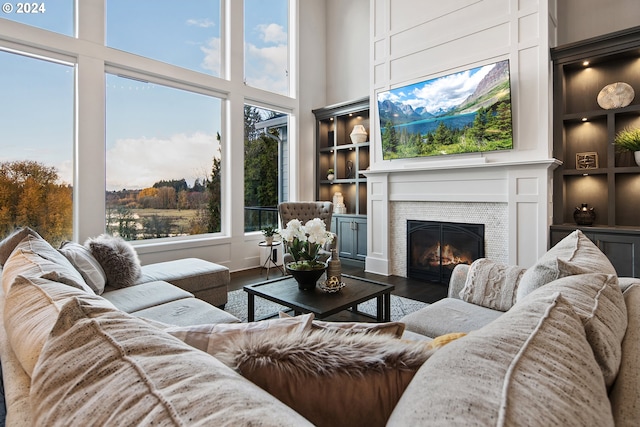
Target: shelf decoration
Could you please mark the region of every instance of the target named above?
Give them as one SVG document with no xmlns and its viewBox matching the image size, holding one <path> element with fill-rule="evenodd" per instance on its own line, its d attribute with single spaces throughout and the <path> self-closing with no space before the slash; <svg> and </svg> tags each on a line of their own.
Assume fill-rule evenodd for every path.
<svg viewBox="0 0 640 427">
<path fill-rule="evenodd" d="M 592 225 L 596 217 L 596 215 L 593 207 L 589 208 L 587 203 L 583 203 L 580 207 L 576 207 L 573 214 L 576 224 L 588 226 Z"/>
<path fill-rule="evenodd" d="M 366 142 L 367 138 L 367 133 L 364 126 L 362 125 L 355 125 L 350 135 L 351 140 L 354 144 Z"/>
<path fill-rule="evenodd" d="M 620 148 L 626 150 L 630 151 L 634 153 L 635 160 L 638 166 L 640 166 L 640 128 L 634 128 L 628 127 L 616 134 L 614 141 L 615 145 Z"/>
<path fill-rule="evenodd" d="M 635 94 L 634 89 L 629 84 L 622 82 L 617 82 L 605 86 L 599 93 L 597 97 L 597 101 L 600 107 L 604 109 L 614 109 L 628 106 L 634 98 Z"/>
<path fill-rule="evenodd" d="M 582 152 L 580 153 L 576 153 L 576 169 L 598 169 L 598 154 L 595 152 Z"/>
</svg>

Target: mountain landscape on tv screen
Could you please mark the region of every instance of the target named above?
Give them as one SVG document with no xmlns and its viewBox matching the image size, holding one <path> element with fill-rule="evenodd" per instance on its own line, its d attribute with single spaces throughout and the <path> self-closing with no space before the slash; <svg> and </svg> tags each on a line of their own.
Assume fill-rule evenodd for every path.
<svg viewBox="0 0 640 427">
<path fill-rule="evenodd" d="M 497 63 L 422 82 L 378 94 L 378 106 L 383 154 L 385 160 L 391 159 L 513 149 L 510 85 L 508 59 Z"/>
</svg>

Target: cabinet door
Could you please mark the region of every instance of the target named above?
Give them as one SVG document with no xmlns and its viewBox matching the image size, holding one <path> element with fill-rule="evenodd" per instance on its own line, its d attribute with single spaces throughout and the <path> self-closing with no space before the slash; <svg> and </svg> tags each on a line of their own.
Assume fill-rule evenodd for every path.
<svg viewBox="0 0 640 427">
<path fill-rule="evenodd" d="M 594 241 L 600 249 L 609 259 L 616 270 L 619 277 L 639 277 L 640 271 L 640 237 L 615 234 L 597 233 L 594 236 Z"/>
<path fill-rule="evenodd" d="M 352 225 L 352 220 L 349 218 L 341 217 L 337 219 L 337 230 L 339 246 L 338 245 L 339 255 L 342 258 L 355 258 L 356 249 L 354 246 L 354 241 Z"/>
<path fill-rule="evenodd" d="M 366 259 L 367 251 L 367 223 L 366 219 L 356 219 L 353 221 L 354 227 L 354 238 L 355 240 L 354 245 L 355 251 L 354 256 L 356 259 L 364 261 Z"/>
</svg>

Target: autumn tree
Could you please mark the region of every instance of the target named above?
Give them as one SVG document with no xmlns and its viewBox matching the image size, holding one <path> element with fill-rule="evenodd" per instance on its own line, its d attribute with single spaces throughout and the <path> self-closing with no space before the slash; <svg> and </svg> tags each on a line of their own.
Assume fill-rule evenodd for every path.
<svg viewBox="0 0 640 427">
<path fill-rule="evenodd" d="M 35 161 L 26 160 L 0 163 L 0 233 L 7 234 L 17 227 L 28 226 L 34 229 L 48 241 L 55 245 L 72 238 L 72 186 L 61 183 L 56 169 Z"/>
</svg>

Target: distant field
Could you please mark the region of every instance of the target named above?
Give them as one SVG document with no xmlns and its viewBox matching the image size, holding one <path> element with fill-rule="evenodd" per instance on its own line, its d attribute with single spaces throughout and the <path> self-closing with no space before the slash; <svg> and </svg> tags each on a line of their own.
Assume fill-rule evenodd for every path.
<svg viewBox="0 0 640 427">
<path fill-rule="evenodd" d="M 142 220 L 148 218 L 155 216 L 166 218 L 172 218 L 174 226 L 185 229 L 188 228 L 190 220 L 191 220 L 197 216 L 197 210 L 193 209 L 189 210 L 165 209 L 153 209 L 132 209 L 133 213 Z"/>
</svg>

